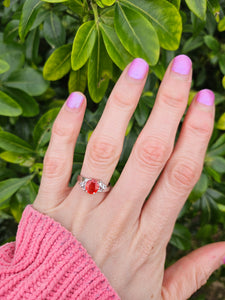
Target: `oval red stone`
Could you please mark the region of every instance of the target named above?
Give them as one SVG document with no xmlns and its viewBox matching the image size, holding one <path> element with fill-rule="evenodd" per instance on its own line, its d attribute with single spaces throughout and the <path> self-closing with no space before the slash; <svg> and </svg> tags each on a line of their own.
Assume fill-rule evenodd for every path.
<svg viewBox="0 0 225 300">
<path fill-rule="evenodd" d="M 88 180 L 85 186 L 85 190 L 90 194 L 93 194 L 97 192 L 99 188 L 99 184 L 98 184 L 97 180 L 91 179 L 93 180 Z"/>
</svg>

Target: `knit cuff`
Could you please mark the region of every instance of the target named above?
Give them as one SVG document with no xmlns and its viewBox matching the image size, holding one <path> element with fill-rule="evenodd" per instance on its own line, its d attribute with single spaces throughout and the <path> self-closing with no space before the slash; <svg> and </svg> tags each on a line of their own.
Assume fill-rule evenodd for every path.
<svg viewBox="0 0 225 300">
<path fill-rule="evenodd" d="M 67 299 L 91 300 L 98 299 L 105 300 L 111 299 L 116 300 L 120 299 L 107 280 L 80 242 L 67 230 L 59 223 L 50 217 L 37 211 L 29 204 L 25 209 L 18 227 L 15 244 L 11 243 L 4 245 L 0 254 L 0 299 L 21 299 L 44 299 L 42 300 Z"/>
</svg>

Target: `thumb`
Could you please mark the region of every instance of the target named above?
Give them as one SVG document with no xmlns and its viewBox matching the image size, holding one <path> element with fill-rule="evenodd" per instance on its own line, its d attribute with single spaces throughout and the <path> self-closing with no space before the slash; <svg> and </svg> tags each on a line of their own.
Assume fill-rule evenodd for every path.
<svg viewBox="0 0 225 300">
<path fill-rule="evenodd" d="M 225 242 L 220 242 L 205 246 L 196 250 L 179 260 L 165 271 L 163 282 L 162 295 L 162 299 L 168 299 L 181 300 L 188 299 L 196 291 L 203 285 L 206 283 L 211 274 L 223 264 L 225 263 Z"/>
</svg>

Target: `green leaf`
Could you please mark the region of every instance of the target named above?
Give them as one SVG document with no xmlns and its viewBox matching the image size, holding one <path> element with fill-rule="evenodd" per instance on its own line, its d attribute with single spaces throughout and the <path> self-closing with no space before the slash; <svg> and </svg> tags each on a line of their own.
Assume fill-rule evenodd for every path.
<svg viewBox="0 0 225 300">
<path fill-rule="evenodd" d="M 87 85 L 87 64 L 85 64 L 82 68 L 76 71 L 71 70 L 69 78 L 68 87 L 69 93 L 71 93 L 75 91 L 79 91 L 83 93 L 84 93 Z"/>
<path fill-rule="evenodd" d="M 4 6 L 6 7 L 10 7 L 10 0 L 4 0 L 3 3 Z"/>
<path fill-rule="evenodd" d="M 38 149 L 42 147 L 47 143 L 49 142 L 51 134 L 51 129 L 54 121 L 60 110 L 60 108 L 54 108 L 45 113 L 39 120 L 36 125 L 34 129 L 33 136 L 36 147 Z"/>
<path fill-rule="evenodd" d="M 42 0 L 43 2 L 54 3 L 60 3 L 68 1 L 66 0 Z"/>
<path fill-rule="evenodd" d="M 203 173 L 202 173 L 200 178 L 194 187 L 191 193 L 190 194 L 188 199 L 193 202 L 197 201 L 198 199 L 202 197 L 202 196 L 206 191 L 208 187 L 208 177 Z"/>
<path fill-rule="evenodd" d="M 22 154 L 15 152 L 6 151 L 1 153 L 0 154 L 0 158 L 8 162 L 21 165 L 22 166 L 28 167 L 32 166 L 35 160 L 35 158 L 27 154 Z"/>
<path fill-rule="evenodd" d="M 33 63 L 39 63 L 40 59 L 38 55 L 39 49 L 40 37 L 39 32 L 39 28 L 32 30 L 28 35 L 25 42 L 26 52 L 26 56 L 27 60 L 32 62 Z"/>
<path fill-rule="evenodd" d="M 64 28 L 58 16 L 51 11 L 50 11 L 49 15 L 46 19 L 44 23 L 43 30 L 44 36 L 48 43 L 53 47 L 59 47 L 65 44 L 66 37 L 66 33 Z"/>
<path fill-rule="evenodd" d="M 104 42 L 106 48 L 109 55 L 114 63 L 122 70 L 133 60 L 133 56 L 124 48 L 119 39 L 116 33 L 114 28 L 105 24 L 101 23 L 99 24 L 100 28 Z"/>
<path fill-rule="evenodd" d="M 90 56 L 94 46 L 97 34 L 95 22 L 93 21 L 89 21 L 80 26 L 76 34 L 73 44 L 71 60 L 72 65 L 72 69 L 76 71 L 77 70 L 81 68 L 87 61 Z"/>
<path fill-rule="evenodd" d="M 218 31 L 222 32 L 225 31 L 225 17 L 223 17 L 218 24 Z"/>
<path fill-rule="evenodd" d="M 204 40 L 202 36 L 198 36 L 196 37 L 192 37 L 186 41 L 183 47 L 182 51 L 183 53 L 187 53 L 197 48 L 201 47 L 204 42 Z"/>
<path fill-rule="evenodd" d="M 5 60 L 0 59 L 0 74 L 7 72 L 9 70 L 10 66 Z"/>
<path fill-rule="evenodd" d="M 100 33 L 99 33 L 91 55 L 89 60 L 88 69 L 88 87 L 90 95 L 93 100 L 93 101 L 97 103 L 101 101 L 105 93 L 109 83 L 109 78 L 111 77 L 112 69 L 112 63 L 108 55 L 106 50 L 101 36 Z"/>
<path fill-rule="evenodd" d="M 68 0 L 66 4 L 69 8 L 71 10 L 77 14 L 78 15 L 83 15 L 84 11 L 84 5 L 82 1 L 80 0 Z"/>
<path fill-rule="evenodd" d="M 225 133 L 221 135 L 211 147 L 208 153 L 207 154 L 207 155 L 212 156 L 221 156 L 225 155 Z M 207 156 L 206 157 L 207 159 Z"/>
<path fill-rule="evenodd" d="M 157 33 L 161 47 L 170 50 L 175 50 L 179 47 L 182 30 L 182 20 L 179 12 L 174 5 L 165 0 L 121 0 L 121 4 L 122 3 L 131 8 L 137 12 L 139 11 L 143 16 L 147 17 L 154 27 Z"/>
<path fill-rule="evenodd" d="M 34 151 L 30 145 L 25 141 L 19 137 L 11 133 L 2 131 L 0 133 L 0 148 L 1 148 L 7 151 L 15 152 L 25 154 L 34 152 Z"/>
<path fill-rule="evenodd" d="M 189 230 L 184 226 L 180 224 L 175 224 L 174 230 L 170 241 L 171 244 L 181 250 L 189 250 L 191 246 L 191 234 Z"/>
<path fill-rule="evenodd" d="M 145 122 L 146 122 L 150 112 L 150 110 L 143 100 L 144 99 L 140 99 L 140 100 L 134 114 L 134 116 L 137 122 L 140 127 L 144 126 Z"/>
<path fill-rule="evenodd" d="M 223 113 L 219 119 L 217 123 L 216 127 L 221 130 L 225 130 L 225 113 Z"/>
<path fill-rule="evenodd" d="M 71 66 L 71 53 L 72 45 L 70 44 L 66 44 L 55 50 L 51 55 L 46 62 L 44 66 L 43 73 L 44 78 L 52 81 L 57 80 L 61 78 L 67 74 L 70 70 Z"/>
<path fill-rule="evenodd" d="M 6 42 L 10 42 L 14 40 L 18 35 L 19 24 L 19 20 L 11 20 L 6 26 L 4 30 L 4 41 Z"/>
<path fill-rule="evenodd" d="M 20 89 L 32 96 L 35 96 L 43 94 L 47 89 L 49 84 L 44 80 L 41 74 L 37 71 L 29 67 L 17 71 L 10 75 L 10 76 L 4 84 L 6 86 Z"/>
<path fill-rule="evenodd" d="M 168 0 L 178 9 L 180 9 L 181 0 Z"/>
<path fill-rule="evenodd" d="M 208 155 L 207 160 L 207 166 L 211 167 L 213 169 L 217 172 L 221 174 L 225 173 L 225 159 L 219 156 L 209 157 Z"/>
<path fill-rule="evenodd" d="M 38 0 L 26 0 L 23 6 L 22 12 L 19 25 L 19 36 L 23 42 L 32 25 L 37 15 L 38 11 L 43 3 L 42 1 Z"/>
<path fill-rule="evenodd" d="M 144 59 L 151 65 L 155 65 L 159 58 L 159 43 L 157 35 L 155 30 L 149 21 L 141 14 L 132 10 L 118 3 L 116 4 L 115 19 L 115 28 L 118 36 L 120 40 L 123 45 L 133 56 L 140 57 Z"/>
<path fill-rule="evenodd" d="M 23 109 L 22 116 L 27 117 L 31 117 L 36 116 L 39 112 L 39 106 L 35 99 L 31 96 L 21 90 L 10 88 L 11 89 L 4 88 L 4 92 L 5 92 L 17 102 L 22 109 L 22 111 Z"/>
<path fill-rule="evenodd" d="M 212 50 L 216 52 L 218 52 L 220 49 L 220 44 L 214 37 L 209 35 L 205 35 L 204 37 L 204 41 L 207 46 Z"/>
<path fill-rule="evenodd" d="M 23 186 L 29 183 L 30 181 L 33 177 L 33 175 L 31 175 L 21 178 L 14 178 L 5 180 L 1 182 L 0 183 L 0 203 L 1 203 L 10 197 L 19 189 Z"/>
<path fill-rule="evenodd" d="M 113 5 L 116 1 L 117 0 L 101 0 L 104 5 L 109 6 Z"/>
<path fill-rule="evenodd" d="M 206 16 L 207 0 L 197 0 L 199 1 L 193 0 L 185 0 L 187 5 L 188 5 L 189 9 L 198 17 L 203 20 L 205 20 Z"/>
<path fill-rule="evenodd" d="M 219 58 L 219 65 L 222 73 L 225 75 L 225 54 L 221 54 Z"/>
<path fill-rule="evenodd" d="M 201 221 L 205 224 L 217 221 L 218 219 L 219 213 L 219 209 L 217 204 L 211 196 L 207 193 L 204 195 L 203 195 L 199 201 L 200 201 L 200 209 L 202 212 Z"/>
<path fill-rule="evenodd" d="M 3 92 L 1 90 L 0 92 L 0 115 L 7 116 L 18 116 L 22 114 L 22 110 L 20 106 L 9 96 Z"/>
</svg>

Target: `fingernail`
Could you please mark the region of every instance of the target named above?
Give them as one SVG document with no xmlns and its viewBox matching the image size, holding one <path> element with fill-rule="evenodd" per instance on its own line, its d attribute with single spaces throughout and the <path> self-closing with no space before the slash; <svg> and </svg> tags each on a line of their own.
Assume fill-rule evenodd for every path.
<svg viewBox="0 0 225 300">
<path fill-rule="evenodd" d="M 172 66 L 172 71 L 173 71 L 179 74 L 184 75 L 188 75 L 190 71 L 192 66 L 192 62 L 190 58 L 188 56 L 184 55 L 179 55 L 174 58 Z"/>
<path fill-rule="evenodd" d="M 79 108 L 81 106 L 84 99 L 84 96 L 81 94 L 77 92 L 73 92 L 73 94 L 72 92 L 68 98 L 66 103 L 68 107 L 72 109 L 77 108 Z"/>
<path fill-rule="evenodd" d="M 201 90 L 198 94 L 197 97 L 197 101 L 202 104 L 209 106 L 215 105 L 214 104 L 215 97 L 214 94 L 211 90 L 207 89 L 203 89 L 205 90 Z"/>
<path fill-rule="evenodd" d="M 148 64 L 145 60 L 140 58 L 137 58 L 133 60 L 129 68 L 128 73 L 129 76 L 134 79 L 144 79 L 147 73 L 149 68 Z"/>
</svg>

